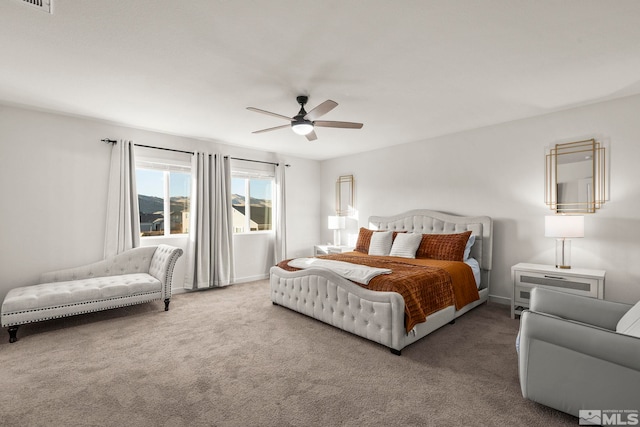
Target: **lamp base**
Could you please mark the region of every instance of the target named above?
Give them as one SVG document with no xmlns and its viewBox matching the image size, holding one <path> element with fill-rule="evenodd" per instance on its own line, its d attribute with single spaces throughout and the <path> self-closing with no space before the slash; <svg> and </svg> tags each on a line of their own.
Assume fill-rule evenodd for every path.
<svg viewBox="0 0 640 427">
<path fill-rule="evenodd" d="M 570 262 L 571 252 L 571 240 L 560 238 L 556 240 L 556 268 L 567 269 L 571 268 Z"/>
</svg>

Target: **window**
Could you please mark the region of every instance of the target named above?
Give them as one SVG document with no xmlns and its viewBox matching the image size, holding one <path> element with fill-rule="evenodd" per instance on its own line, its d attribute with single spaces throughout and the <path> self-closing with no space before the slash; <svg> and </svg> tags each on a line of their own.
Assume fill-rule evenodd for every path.
<svg viewBox="0 0 640 427">
<path fill-rule="evenodd" d="M 273 230 L 272 222 L 274 178 L 254 176 L 232 172 L 232 197 L 233 219 L 233 229 L 234 233 L 245 233 L 247 232 Z"/>
<path fill-rule="evenodd" d="M 166 236 L 180 234 L 185 234 L 189 232 L 189 218 L 191 185 L 190 163 L 163 159 L 157 159 L 149 160 L 143 156 L 136 163 L 136 181 L 138 197 L 140 220 L 140 230 L 141 236 Z"/>
</svg>

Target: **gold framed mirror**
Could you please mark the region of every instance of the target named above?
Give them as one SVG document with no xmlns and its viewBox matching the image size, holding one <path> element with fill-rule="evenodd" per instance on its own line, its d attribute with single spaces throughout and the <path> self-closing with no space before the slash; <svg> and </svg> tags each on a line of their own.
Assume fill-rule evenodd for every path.
<svg viewBox="0 0 640 427">
<path fill-rule="evenodd" d="M 604 204 L 608 197 L 605 179 L 606 175 L 605 147 L 599 142 L 593 139 L 564 143 L 560 143 L 549 149 L 546 155 L 545 170 L 545 202 L 549 208 L 557 213 L 572 214 L 594 213 Z"/>
<path fill-rule="evenodd" d="M 341 216 L 351 216 L 355 208 L 354 193 L 354 178 L 352 174 L 338 177 L 336 184 L 336 215 Z"/>
</svg>

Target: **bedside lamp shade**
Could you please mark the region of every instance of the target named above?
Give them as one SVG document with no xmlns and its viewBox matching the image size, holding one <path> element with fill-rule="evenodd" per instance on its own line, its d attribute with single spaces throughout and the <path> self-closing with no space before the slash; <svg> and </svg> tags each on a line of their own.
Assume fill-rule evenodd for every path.
<svg viewBox="0 0 640 427">
<path fill-rule="evenodd" d="M 584 216 L 562 215 L 545 216 L 545 237 L 556 237 L 556 267 L 570 269 L 571 242 L 570 238 L 580 238 L 584 237 Z"/>
<path fill-rule="evenodd" d="M 334 245 L 339 247 L 340 243 L 340 230 L 345 228 L 345 216 L 328 216 L 328 229 L 334 230 Z"/>
<path fill-rule="evenodd" d="M 562 215 L 545 216 L 545 237 L 568 238 L 580 238 L 584 237 L 584 216 Z"/>
<path fill-rule="evenodd" d="M 337 230 L 344 229 L 345 227 L 345 217 L 341 216 L 329 216 L 328 219 L 328 229 L 333 230 Z"/>
</svg>

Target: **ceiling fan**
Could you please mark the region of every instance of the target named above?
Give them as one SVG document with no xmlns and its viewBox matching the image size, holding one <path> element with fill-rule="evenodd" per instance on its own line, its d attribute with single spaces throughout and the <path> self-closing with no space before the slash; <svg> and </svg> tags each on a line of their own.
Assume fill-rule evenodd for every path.
<svg viewBox="0 0 640 427">
<path fill-rule="evenodd" d="M 301 107 L 299 112 L 293 117 L 289 117 L 275 113 L 252 107 L 247 107 L 248 110 L 273 116 L 289 121 L 289 124 L 274 127 L 251 132 L 254 133 L 261 133 L 291 127 L 296 134 L 303 135 L 310 141 L 316 140 L 317 136 L 314 130 L 314 126 L 324 127 L 359 129 L 363 127 L 362 123 L 335 121 L 321 121 L 316 119 L 327 113 L 339 105 L 334 101 L 328 100 L 320 104 L 310 111 L 306 112 L 304 107 L 308 100 L 308 96 L 301 95 L 296 98 L 298 103 Z"/>
</svg>

